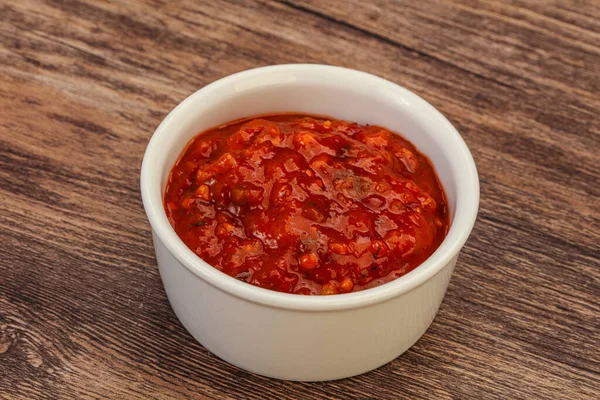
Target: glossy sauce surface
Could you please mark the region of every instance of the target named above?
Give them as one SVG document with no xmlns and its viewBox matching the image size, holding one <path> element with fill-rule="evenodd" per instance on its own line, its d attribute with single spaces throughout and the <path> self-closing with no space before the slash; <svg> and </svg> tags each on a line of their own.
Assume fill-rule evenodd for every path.
<svg viewBox="0 0 600 400">
<path fill-rule="evenodd" d="M 448 212 L 444 193 L 431 164 L 411 143 L 383 128 L 323 118 L 294 115 L 274 115 L 239 121 L 201 133 L 190 142 L 171 172 L 164 197 L 166 213 L 177 234 L 189 248 L 210 265 L 233 277 L 254 285 L 278 291 L 301 294 L 335 294 L 361 290 L 390 281 L 411 271 L 431 255 L 444 239 L 448 229 Z"/>
</svg>

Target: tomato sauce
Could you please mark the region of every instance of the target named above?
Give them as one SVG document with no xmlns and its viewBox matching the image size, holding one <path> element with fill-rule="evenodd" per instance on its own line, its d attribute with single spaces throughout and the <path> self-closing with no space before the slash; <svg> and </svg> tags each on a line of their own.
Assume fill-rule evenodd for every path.
<svg viewBox="0 0 600 400">
<path fill-rule="evenodd" d="M 319 117 L 282 114 L 238 121 L 198 134 L 188 145 L 171 171 L 164 198 L 165 211 L 177 234 L 187 246 L 210 265 L 231 276 L 250 284 L 277 291 L 301 294 L 336 294 L 362 290 L 388 282 L 411 271 L 432 254 L 444 239 L 449 225 L 447 204 L 444 193 L 431 162 L 408 141 L 384 128 Z"/>
</svg>

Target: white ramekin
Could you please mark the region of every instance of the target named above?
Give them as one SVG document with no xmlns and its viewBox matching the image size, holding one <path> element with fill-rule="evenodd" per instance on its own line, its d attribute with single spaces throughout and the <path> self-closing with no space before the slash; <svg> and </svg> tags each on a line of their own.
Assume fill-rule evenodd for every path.
<svg viewBox="0 0 600 400">
<path fill-rule="evenodd" d="M 479 181 L 474 161 L 464 141 L 447 119 L 423 99 L 394 83 L 366 73 L 332 66 L 299 64 L 270 66 L 241 72 L 219 80 L 199 90 L 176 107 L 159 126 L 148 144 L 141 171 L 141 190 L 145 209 L 152 228 L 157 261 L 168 299 L 182 324 L 207 349 L 224 360 L 251 372 L 282 379 L 309 381 L 338 379 L 363 373 L 385 364 L 404 352 L 420 338 L 434 319 L 450 279 L 459 253 L 474 225 L 479 203 Z M 360 292 L 330 296 L 303 296 L 276 292 L 253 286 L 230 277 L 207 264 L 186 247 L 173 230 L 163 209 L 163 192 L 171 169 L 186 144 L 199 132 L 239 118 L 279 112 L 292 112 L 321 115 L 362 123 L 377 124 L 403 135 L 432 160 L 445 189 L 451 214 L 451 227 L 446 238 L 434 254 L 415 270 L 387 284 Z"/>
</svg>

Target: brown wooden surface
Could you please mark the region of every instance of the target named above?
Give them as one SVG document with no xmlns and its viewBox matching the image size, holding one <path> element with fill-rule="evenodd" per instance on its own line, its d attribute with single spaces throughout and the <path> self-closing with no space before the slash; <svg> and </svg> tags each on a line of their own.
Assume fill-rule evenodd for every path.
<svg viewBox="0 0 600 400">
<path fill-rule="evenodd" d="M 600 2 L 596 1 L 354 1 L 120 1 L 68 0 L 62 1 L 0 0 L 0 399 L 172 399 L 185 398 L 238 399 L 395 399 L 399 398 L 466 399 L 600 399 Z M 178 102 L 207 83 L 232 73 L 257 66 L 296 62 L 336 64 L 374 73 L 412 89 L 441 110 L 459 129 L 472 151 L 481 177 L 481 207 L 478 222 L 463 252 L 440 312 L 430 329 L 411 350 L 384 367 L 356 378 L 324 383 L 282 382 L 246 373 L 212 356 L 182 328 L 169 306 L 156 268 L 148 225 L 140 202 L 138 177 L 144 149 L 155 127 Z"/>
</svg>

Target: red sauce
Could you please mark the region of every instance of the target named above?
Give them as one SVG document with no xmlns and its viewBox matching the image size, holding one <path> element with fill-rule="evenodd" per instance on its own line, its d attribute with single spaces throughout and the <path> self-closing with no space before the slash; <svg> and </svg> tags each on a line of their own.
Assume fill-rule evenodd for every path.
<svg viewBox="0 0 600 400">
<path fill-rule="evenodd" d="M 448 211 L 444 193 L 431 163 L 408 141 L 384 128 L 322 118 L 293 115 L 274 115 L 234 122 L 199 134 L 190 142 L 171 172 L 164 199 L 166 213 L 177 234 L 190 249 L 212 266 L 231 276 L 254 285 L 277 291 L 301 294 L 335 294 L 361 290 L 390 281 L 414 269 L 433 253 L 443 240 L 448 230 Z"/>
</svg>

